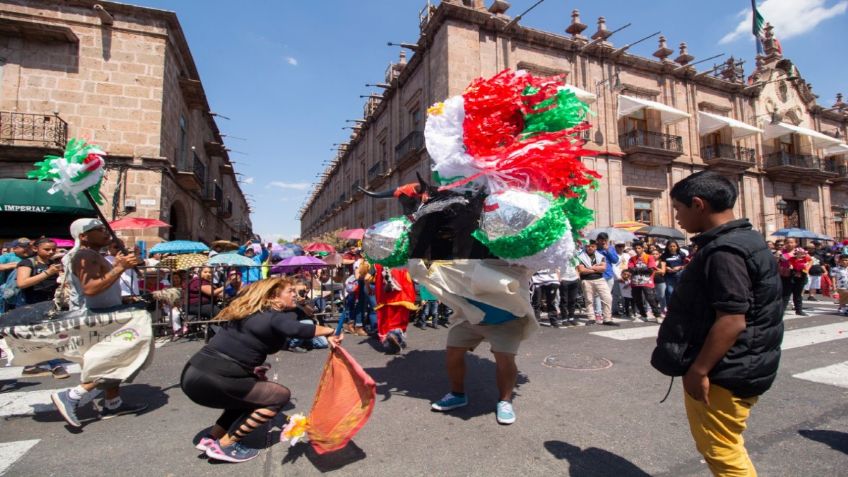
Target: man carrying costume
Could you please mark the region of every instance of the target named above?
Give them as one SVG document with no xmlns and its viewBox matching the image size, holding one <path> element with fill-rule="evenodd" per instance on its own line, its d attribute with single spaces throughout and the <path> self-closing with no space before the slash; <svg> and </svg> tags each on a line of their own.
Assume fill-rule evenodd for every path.
<svg viewBox="0 0 848 477">
<path fill-rule="evenodd" d="M 509 425 L 517 420 L 511 399 L 518 372 L 515 358 L 521 342 L 538 327 L 530 301 L 529 278 L 538 270 L 555 268 L 574 255 L 574 236 L 592 220 L 592 211 L 583 206 L 587 187 L 594 186 L 598 175 L 584 166 L 579 157 L 593 154 L 583 149 L 579 133 L 589 127 L 584 121 L 588 108 L 557 78 L 540 78 L 523 71 L 514 72 L 506 70 L 491 78 L 474 80 L 464 93 L 430 107 L 425 128 L 426 149 L 433 162 L 435 186 L 419 178 L 419 182 L 398 187 L 395 191 L 365 192 L 374 198 L 397 198 L 405 215 L 369 227 L 363 240 L 363 250 L 370 261 L 389 267 L 408 267 L 410 275 L 439 300 L 454 310 L 455 323 L 449 331 L 446 358 L 452 391 L 431 406 L 434 411 L 449 411 L 469 404 L 464 392 L 465 354 L 487 340 L 495 357 L 498 394 L 496 422 Z"/>
<path fill-rule="evenodd" d="M 69 270 L 70 288 L 69 310 L 111 308 L 122 304 L 120 279 L 123 273 L 142 263 L 133 253 L 118 253 L 114 258 L 114 267 L 98 251 L 111 243 L 112 239 L 103 224 L 98 219 L 78 219 L 71 224 L 70 233 L 77 243 L 74 248 L 63 258 L 65 269 Z M 101 419 L 107 419 L 125 414 L 141 412 L 148 407 L 145 403 L 131 404 L 122 400 L 117 383 L 85 382 L 71 389 L 50 394 L 52 401 L 68 424 L 75 428 L 82 427 L 76 412 L 82 398 L 100 385 L 105 386 L 103 407 L 100 411 Z"/>
</svg>

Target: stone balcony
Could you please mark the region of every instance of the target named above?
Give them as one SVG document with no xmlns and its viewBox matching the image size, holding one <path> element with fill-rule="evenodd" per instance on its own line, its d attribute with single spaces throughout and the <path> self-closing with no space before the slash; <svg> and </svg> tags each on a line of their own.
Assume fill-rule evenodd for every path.
<svg viewBox="0 0 848 477">
<path fill-rule="evenodd" d="M 836 176 L 831 178 L 831 182 L 833 183 L 833 186 L 842 190 L 848 190 L 848 165 L 835 165 L 835 164 L 831 167 L 836 171 Z"/>
<path fill-rule="evenodd" d="M 838 174 L 831 162 L 825 163 L 819 157 L 811 155 L 792 154 L 784 151 L 777 151 L 766 155 L 763 166 L 766 173 L 773 179 L 788 182 L 811 183 L 823 183 L 830 179 L 838 178 Z"/>
<path fill-rule="evenodd" d="M 724 144 L 716 144 L 701 147 L 701 156 L 703 160 L 711 169 L 722 172 L 736 173 L 740 173 L 756 165 L 756 153 L 754 149 Z"/>
<path fill-rule="evenodd" d="M 635 164 L 652 167 L 664 166 L 669 164 L 683 153 L 682 137 L 650 131 L 634 130 L 619 136 L 619 145 L 626 156 L 626 160 Z"/>
</svg>

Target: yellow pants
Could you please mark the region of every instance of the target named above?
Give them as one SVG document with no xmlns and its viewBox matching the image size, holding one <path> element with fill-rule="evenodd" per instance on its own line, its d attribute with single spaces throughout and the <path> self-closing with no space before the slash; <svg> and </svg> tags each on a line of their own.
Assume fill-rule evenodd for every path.
<svg viewBox="0 0 848 477">
<path fill-rule="evenodd" d="M 702 454 L 712 473 L 716 476 L 735 476 L 756 477 L 757 473 L 745 449 L 742 433 L 746 428 L 746 422 L 751 408 L 757 401 L 759 397 L 745 398 L 734 397 L 731 391 L 711 383 L 709 391 L 709 407 L 702 402 L 695 400 L 684 391 L 685 405 L 691 433 L 695 441 L 697 450 Z"/>
</svg>

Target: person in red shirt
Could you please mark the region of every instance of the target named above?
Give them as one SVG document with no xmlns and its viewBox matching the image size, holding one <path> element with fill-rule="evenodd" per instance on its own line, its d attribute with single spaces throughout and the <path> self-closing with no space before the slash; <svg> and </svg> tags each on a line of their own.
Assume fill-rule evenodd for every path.
<svg viewBox="0 0 848 477">
<path fill-rule="evenodd" d="M 788 266 L 791 280 L 791 293 L 796 315 L 803 316 L 808 316 L 803 310 L 803 293 L 809 271 L 813 263 L 811 258 L 805 249 L 798 247 L 793 250 L 792 254 L 785 254 L 786 258 L 786 265 Z"/>
<path fill-rule="evenodd" d="M 632 273 L 631 281 L 632 295 L 633 301 L 643 321 L 648 321 L 647 312 L 645 301 L 650 307 L 654 317 L 657 321 L 661 321 L 662 317 L 654 291 L 654 286 L 653 275 L 657 268 L 657 264 L 653 256 L 646 253 L 644 244 L 640 243 L 634 243 L 633 247 L 636 255 L 629 260 L 628 265 L 628 270 Z"/>
</svg>

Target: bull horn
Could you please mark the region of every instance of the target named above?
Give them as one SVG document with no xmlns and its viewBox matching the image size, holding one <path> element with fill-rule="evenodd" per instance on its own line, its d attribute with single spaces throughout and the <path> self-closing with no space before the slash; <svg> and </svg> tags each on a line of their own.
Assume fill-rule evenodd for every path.
<svg viewBox="0 0 848 477">
<path fill-rule="evenodd" d="M 388 190 L 379 192 L 375 192 L 365 189 L 358 185 L 358 189 L 365 194 L 371 197 L 376 198 L 394 198 L 394 190 Z"/>
<path fill-rule="evenodd" d="M 420 173 L 421 172 L 416 171 L 416 175 L 418 179 L 419 183 L 421 187 L 420 193 L 422 193 L 426 192 L 429 188 L 429 183 L 424 180 Z"/>
</svg>

